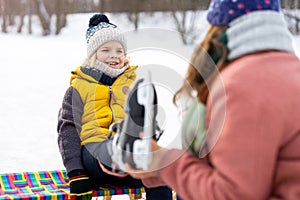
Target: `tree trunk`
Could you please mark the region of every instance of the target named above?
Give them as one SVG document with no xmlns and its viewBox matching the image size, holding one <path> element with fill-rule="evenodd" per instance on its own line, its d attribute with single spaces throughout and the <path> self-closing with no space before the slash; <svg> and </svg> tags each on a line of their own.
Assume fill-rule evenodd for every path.
<svg viewBox="0 0 300 200">
<path fill-rule="evenodd" d="M 64 3 L 66 2 L 60 0 L 56 0 L 55 3 L 56 7 L 55 11 L 56 19 L 56 29 L 55 34 L 58 35 L 61 31 L 61 30 L 66 24 L 66 14 L 65 7 Z"/>
<path fill-rule="evenodd" d="M 7 10 L 5 2 L 5 0 L 0 0 L 1 15 L 2 19 L 1 30 L 3 33 L 7 33 L 7 15 L 6 10 Z"/>
<path fill-rule="evenodd" d="M 133 23 L 135 28 L 135 32 L 136 31 L 138 30 L 139 20 L 139 12 L 131 12 L 127 14 L 129 21 Z"/>
<path fill-rule="evenodd" d="M 31 34 L 32 34 L 32 19 L 33 7 L 32 9 L 33 5 L 33 1 L 32 0 L 28 0 L 27 4 L 28 12 L 28 33 Z"/>
<path fill-rule="evenodd" d="M 22 28 L 24 24 L 24 19 L 25 15 L 23 14 L 21 14 L 20 17 L 20 24 L 19 24 L 17 32 L 20 33 L 22 32 Z"/>
<path fill-rule="evenodd" d="M 33 2 L 35 5 L 37 9 L 37 14 L 40 20 L 43 31 L 43 33 L 42 33 L 44 36 L 49 35 L 51 31 L 50 28 L 50 17 L 47 11 L 44 3 L 43 0 L 33 0 Z"/>
</svg>

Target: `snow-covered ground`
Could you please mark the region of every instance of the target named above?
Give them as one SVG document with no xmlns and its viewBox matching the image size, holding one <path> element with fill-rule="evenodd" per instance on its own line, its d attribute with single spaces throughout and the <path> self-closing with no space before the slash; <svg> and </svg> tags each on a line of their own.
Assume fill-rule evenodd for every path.
<svg viewBox="0 0 300 200">
<path fill-rule="evenodd" d="M 70 71 L 80 64 L 84 59 L 86 54 L 85 31 L 87 27 L 88 21 L 92 14 L 77 14 L 68 16 L 68 25 L 59 36 L 53 36 L 43 37 L 38 34 L 32 35 L 23 34 L 19 35 L 15 33 L 7 34 L 0 33 L 0 60 L 1 68 L 0 91 L 0 133 L 1 137 L 0 148 L 0 173 L 11 172 L 64 169 L 57 145 L 57 116 L 62 100 L 65 91 L 69 85 Z M 128 39 L 129 53 L 131 63 L 140 65 L 139 75 L 144 75 L 147 71 L 151 71 L 153 79 L 157 83 L 158 97 L 160 107 L 159 116 L 166 131 L 159 142 L 166 147 L 179 147 L 180 143 L 178 134 L 180 119 L 178 112 L 172 103 L 172 96 L 181 83 L 193 49 L 195 45 L 183 45 L 172 23 L 161 12 L 153 16 L 146 16 L 142 19 L 139 31 L 134 31 L 132 26 L 123 14 L 107 14 L 111 21 L 116 24 L 125 32 Z M 294 37 L 294 45 L 297 55 L 300 56 L 300 37 Z M 199 24 L 206 20 L 199 20 Z"/>
<path fill-rule="evenodd" d="M 8 34 L 0 33 L 0 48 L 1 52 L 0 59 L 2 73 L 0 81 L 0 105 L 1 117 L 0 128 L 1 132 L 0 157 L 0 172 L 11 172 L 59 169 L 63 168 L 57 144 L 57 116 L 65 91 L 69 85 L 70 71 L 82 63 L 86 55 L 86 48 L 85 33 L 89 19 L 92 14 L 78 14 L 68 16 L 68 26 L 63 30 L 61 35 L 44 37 L 37 33 L 33 35 L 12 33 Z M 178 124 L 179 119 L 176 108 L 172 105 L 172 96 L 181 83 L 193 46 L 184 46 L 175 31 L 170 28 L 172 24 L 166 24 L 167 20 L 160 21 L 162 13 L 158 13 L 156 18 L 148 17 L 137 32 L 133 30 L 133 26 L 126 21 L 126 16 L 119 14 L 107 14 L 111 21 L 116 24 L 124 31 L 128 39 L 129 55 L 132 64 L 140 65 L 139 75 L 151 71 L 153 79 L 157 82 L 160 110 L 160 117 L 165 119 L 161 125 L 167 130 L 161 139 L 161 144 L 168 146 L 179 146 L 175 139 L 178 134 Z"/>
</svg>

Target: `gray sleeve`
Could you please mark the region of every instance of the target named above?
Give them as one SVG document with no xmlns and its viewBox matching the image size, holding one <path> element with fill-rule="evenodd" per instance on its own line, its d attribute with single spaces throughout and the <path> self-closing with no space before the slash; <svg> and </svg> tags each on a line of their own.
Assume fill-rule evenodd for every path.
<svg viewBox="0 0 300 200">
<path fill-rule="evenodd" d="M 61 154 L 64 166 L 66 167 L 67 173 L 75 169 L 84 169 L 81 158 L 81 148 L 80 139 L 79 135 L 81 130 L 81 119 L 83 111 L 83 103 L 79 94 L 73 87 L 69 87 L 65 94 L 63 101 L 62 106 L 59 111 L 58 120 L 57 130 L 58 134 L 58 142 L 59 150 Z"/>
</svg>

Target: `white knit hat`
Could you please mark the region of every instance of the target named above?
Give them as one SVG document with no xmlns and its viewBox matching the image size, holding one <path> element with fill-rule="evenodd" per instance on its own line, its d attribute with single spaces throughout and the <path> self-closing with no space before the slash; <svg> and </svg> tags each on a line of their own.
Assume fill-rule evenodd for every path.
<svg viewBox="0 0 300 200">
<path fill-rule="evenodd" d="M 97 50 L 100 46 L 109 41 L 116 41 L 120 42 L 124 49 L 126 55 L 127 49 L 127 43 L 124 35 L 119 29 L 117 26 L 109 22 L 108 18 L 103 14 L 95 14 L 94 16 L 90 18 L 89 25 L 89 27 L 86 32 L 87 48 L 87 57 L 89 57 L 93 55 Z"/>
</svg>

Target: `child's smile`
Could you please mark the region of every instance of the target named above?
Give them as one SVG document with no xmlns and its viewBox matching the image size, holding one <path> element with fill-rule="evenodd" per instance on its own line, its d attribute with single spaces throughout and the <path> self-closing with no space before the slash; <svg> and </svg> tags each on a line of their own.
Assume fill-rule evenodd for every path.
<svg viewBox="0 0 300 200">
<path fill-rule="evenodd" d="M 122 68 L 125 64 L 125 52 L 123 47 L 121 43 L 117 41 L 111 41 L 104 43 L 97 51 L 97 60 L 106 64 L 110 67 L 113 68 L 118 69 Z"/>
</svg>

